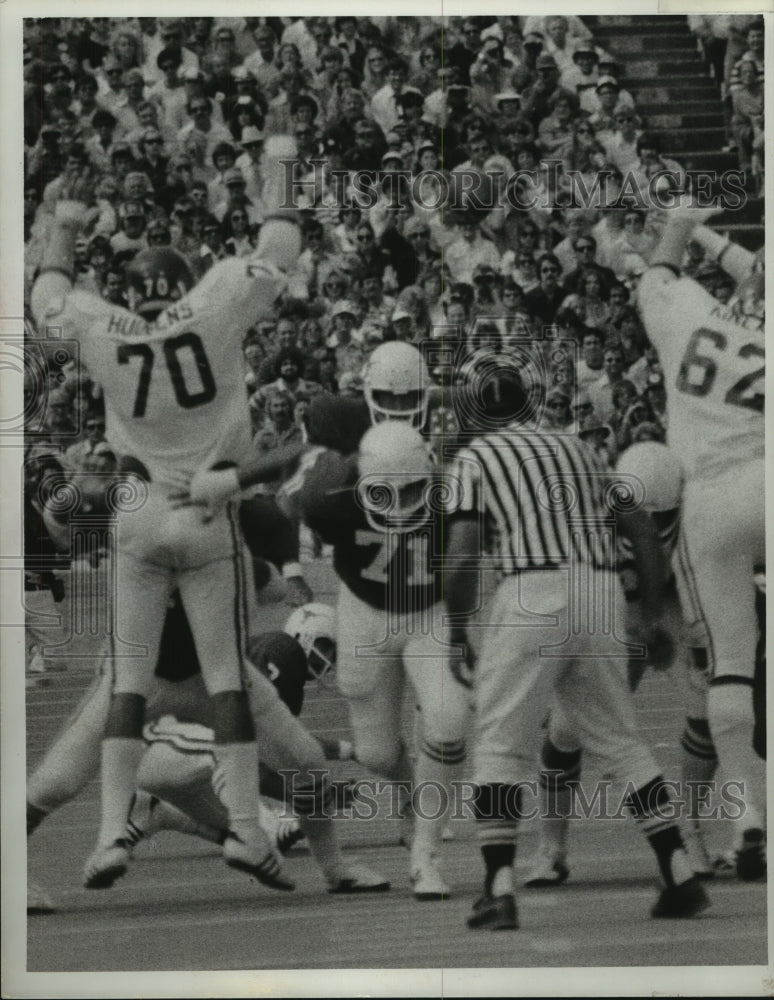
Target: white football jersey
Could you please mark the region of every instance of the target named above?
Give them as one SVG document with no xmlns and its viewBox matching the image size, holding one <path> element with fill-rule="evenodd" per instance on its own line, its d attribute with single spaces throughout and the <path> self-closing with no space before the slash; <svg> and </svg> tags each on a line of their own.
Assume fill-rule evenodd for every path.
<svg viewBox="0 0 774 1000">
<path fill-rule="evenodd" d="M 737 316 L 689 277 L 676 277 L 666 267 L 654 267 L 642 276 L 638 289 L 639 303 L 647 334 L 657 351 L 664 374 L 667 399 L 667 444 L 679 459 L 688 478 L 711 478 L 734 462 L 764 458 L 764 334 L 757 319 Z"/>
<path fill-rule="evenodd" d="M 75 290 L 46 304 L 45 323 L 62 327 L 64 336 L 78 338 L 90 374 L 104 389 L 107 440 L 119 455 L 136 457 L 145 465 L 154 483 L 169 482 L 169 472 L 191 474 L 204 464 L 208 467 L 219 461 L 241 462 L 252 454 L 250 418 L 240 348 L 247 329 L 271 308 L 286 279 L 271 262 L 232 258 L 217 263 L 183 298 L 167 307 L 153 322 L 94 295 Z"/>
</svg>

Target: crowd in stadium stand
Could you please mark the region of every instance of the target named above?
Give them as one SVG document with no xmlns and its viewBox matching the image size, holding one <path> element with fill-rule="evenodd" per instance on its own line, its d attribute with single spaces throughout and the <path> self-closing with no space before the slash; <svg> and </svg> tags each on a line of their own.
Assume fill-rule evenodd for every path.
<svg viewBox="0 0 774 1000">
<path fill-rule="evenodd" d="M 544 352 L 546 418 L 555 426 L 575 425 L 611 458 L 633 441 L 664 438 L 665 393 L 657 356 L 646 340 L 634 293 L 657 236 L 661 212 L 633 196 L 614 207 L 594 208 L 578 203 L 570 177 L 581 177 L 587 191 L 603 176 L 611 191 L 628 175 L 642 185 L 665 170 L 673 188 L 683 184 L 683 166 L 668 157 L 626 86 L 626 51 L 604 51 L 579 17 L 339 17 L 306 18 L 42 18 L 25 22 L 24 104 L 25 176 L 25 272 L 27 295 L 41 260 L 58 197 L 72 175 L 88 166 L 93 176 L 93 220 L 77 247 L 77 286 L 125 304 L 125 266 L 142 247 L 172 246 L 182 253 L 199 276 L 225 255 L 250 255 L 263 220 L 261 154 L 268 135 L 287 132 L 297 141 L 303 253 L 274 314 L 244 333 L 244 365 L 258 449 L 301 436 L 304 410 L 315 393 L 359 394 L 363 363 L 374 346 L 389 339 L 408 340 L 424 349 L 436 381 L 453 385 L 465 365 L 433 363 L 432 344 L 456 342 L 461 350 L 517 351 L 522 343 L 551 337 L 575 345 L 574 352 Z M 689 23 L 722 90 L 728 148 L 763 191 L 763 22 L 751 16 L 693 16 Z M 73 360 L 48 350 L 48 403 L 34 442 L 38 453 L 51 452 L 69 469 L 109 470 L 116 459 L 106 441 L 99 388 Z M 448 182 L 471 172 L 486 176 L 497 206 L 491 212 L 442 201 Z M 731 279 L 692 244 L 684 268 L 723 302 L 735 291 Z M 389 179 L 395 171 L 408 172 L 397 185 Z"/>
</svg>

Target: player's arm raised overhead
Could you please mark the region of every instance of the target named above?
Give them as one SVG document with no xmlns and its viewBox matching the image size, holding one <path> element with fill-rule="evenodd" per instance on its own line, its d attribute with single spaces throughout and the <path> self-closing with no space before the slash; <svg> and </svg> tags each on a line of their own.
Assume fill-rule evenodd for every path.
<svg viewBox="0 0 774 1000">
<path fill-rule="evenodd" d="M 31 294 L 31 311 L 41 332 L 47 318 L 51 316 L 54 304 L 58 306 L 57 312 L 61 312 L 65 296 L 72 291 L 75 273 L 75 243 L 80 232 L 88 223 L 90 216 L 88 204 L 94 180 L 91 170 L 87 168 L 69 182 L 56 206 L 54 216 L 38 274 Z M 100 303 L 100 298 L 83 293 L 81 297 Z M 67 330 L 68 335 L 77 335 L 78 329 Z"/>
</svg>

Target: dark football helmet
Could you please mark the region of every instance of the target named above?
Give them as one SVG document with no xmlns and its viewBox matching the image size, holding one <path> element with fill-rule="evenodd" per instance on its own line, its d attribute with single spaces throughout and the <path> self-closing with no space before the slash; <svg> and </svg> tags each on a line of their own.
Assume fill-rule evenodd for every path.
<svg viewBox="0 0 774 1000">
<path fill-rule="evenodd" d="M 174 302 L 182 298 L 195 284 L 194 276 L 186 259 L 176 250 L 166 247 L 154 247 L 139 252 L 127 267 L 127 293 L 129 308 L 134 312 L 147 316 L 154 316 Z"/>
</svg>

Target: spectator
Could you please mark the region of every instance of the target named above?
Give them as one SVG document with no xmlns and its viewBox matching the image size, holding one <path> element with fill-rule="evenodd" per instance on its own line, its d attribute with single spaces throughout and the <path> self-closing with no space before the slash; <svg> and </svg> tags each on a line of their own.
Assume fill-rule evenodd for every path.
<svg viewBox="0 0 774 1000">
<path fill-rule="evenodd" d="M 602 375 L 587 388 L 594 408 L 594 412 L 601 420 L 608 421 L 614 413 L 613 392 L 614 387 L 622 377 L 624 369 L 624 358 L 622 349 L 614 344 L 604 347 L 603 356 Z"/>
<path fill-rule="evenodd" d="M 336 364 L 336 371 L 339 378 L 345 373 L 359 374 L 365 359 L 365 354 L 362 343 L 353 336 L 357 323 L 357 309 L 350 301 L 342 300 L 334 305 L 331 316 L 331 332 L 326 345 L 335 350 Z"/>
<path fill-rule="evenodd" d="M 738 64 L 737 83 L 731 92 L 732 111 L 731 124 L 731 133 L 738 149 L 740 169 L 750 171 L 755 179 L 751 189 L 755 194 L 761 186 L 763 170 L 764 108 L 764 96 L 762 76 L 753 58 L 745 54 Z"/>
<path fill-rule="evenodd" d="M 451 274 L 453 281 L 472 284 L 473 274 L 476 265 L 482 263 L 488 264 L 498 271 L 501 265 L 501 257 L 493 242 L 483 236 L 479 219 L 473 214 L 461 212 L 455 221 L 458 235 L 445 250 L 444 261 Z"/>
<path fill-rule="evenodd" d="M 172 140 L 177 136 L 186 121 L 188 98 L 185 85 L 179 75 L 181 60 L 180 50 L 173 48 L 163 48 L 158 54 L 156 62 L 162 74 L 160 79 L 148 89 L 148 98 L 160 108 L 160 126 L 167 140 Z"/>
<path fill-rule="evenodd" d="M 576 371 L 576 384 L 579 391 L 588 389 L 589 386 L 598 381 L 603 372 L 603 347 L 604 339 L 601 331 L 591 327 L 584 327 L 580 343 L 581 347 L 580 358 Z"/>
<path fill-rule="evenodd" d="M 565 296 L 565 291 L 559 280 L 561 268 L 558 260 L 553 254 L 545 253 L 537 261 L 539 284 L 525 294 L 525 308 L 533 320 L 546 325 L 551 324 Z"/>
<path fill-rule="evenodd" d="M 623 174 L 636 169 L 639 161 L 637 142 L 642 133 L 638 126 L 638 120 L 635 109 L 619 102 L 614 109 L 613 115 L 615 128 L 612 133 L 608 133 L 605 149 L 610 162 Z"/>
<path fill-rule="evenodd" d="M 138 201 L 125 201 L 119 205 L 119 218 L 121 229 L 110 238 L 111 251 L 115 254 L 130 251 L 135 252 L 147 248 L 148 244 L 145 236 L 146 220 L 146 212 L 142 203 Z"/>
<path fill-rule="evenodd" d="M 185 145 L 186 150 L 190 151 L 187 141 L 193 134 L 203 137 L 205 141 L 205 148 L 201 152 L 201 160 L 203 164 L 205 156 L 210 161 L 215 148 L 220 143 L 227 143 L 231 142 L 231 136 L 227 128 L 221 124 L 212 121 L 212 103 L 208 97 L 196 97 L 188 101 L 187 111 L 191 118 L 179 131 L 177 135 L 178 142 Z"/>
</svg>

